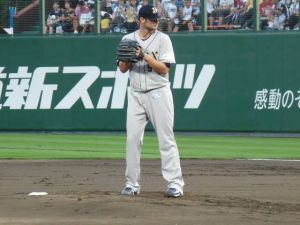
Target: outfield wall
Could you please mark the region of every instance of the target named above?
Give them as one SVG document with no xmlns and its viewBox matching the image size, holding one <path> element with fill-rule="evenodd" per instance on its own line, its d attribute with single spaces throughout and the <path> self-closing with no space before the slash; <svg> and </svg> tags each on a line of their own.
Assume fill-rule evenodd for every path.
<svg viewBox="0 0 300 225">
<path fill-rule="evenodd" d="M 283 34 L 279 33 L 260 34 L 250 33 L 220 33 L 208 34 L 181 34 L 171 36 L 175 51 L 177 64 L 171 68 L 170 77 L 175 104 L 175 131 L 281 132 L 300 132 L 300 77 L 299 70 L 300 34 L 296 33 Z M 0 130 L 82 130 L 102 131 L 125 130 L 126 92 L 128 84 L 127 75 L 116 72 L 115 55 L 115 47 L 120 40 L 120 36 L 93 36 L 89 37 L 30 37 L 0 38 Z"/>
</svg>

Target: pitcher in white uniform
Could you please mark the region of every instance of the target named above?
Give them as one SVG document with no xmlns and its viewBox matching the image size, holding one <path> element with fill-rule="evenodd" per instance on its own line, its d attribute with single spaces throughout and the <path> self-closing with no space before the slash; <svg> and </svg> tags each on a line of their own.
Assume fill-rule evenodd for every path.
<svg viewBox="0 0 300 225">
<path fill-rule="evenodd" d="M 178 197 L 183 195 L 183 189 L 184 183 L 180 164 L 180 160 L 175 137 L 173 132 L 174 114 L 174 108 L 168 73 L 170 65 L 175 63 L 175 57 L 171 41 L 168 35 L 157 31 L 158 23 L 158 16 L 157 9 L 151 5 L 145 5 L 140 9 L 139 14 L 140 29 L 123 37 L 123 39 L 137 40 L 141 47 L 137 49 L 136 55 L 140 55 L 141 50 L 144 54 L 143 60 L 134 63 L 118 62 L 118 66 L 123 73 L 129 71 L 130 87 L 128 93 L 128 102 L 126 127 L 127 131 L 126 156 L 126 183 L 124 188 L 121 192 L 122 195 L 134 195 L 139 194 L 141 189 L 140 182 L 140 164 L 141 148 L 143 140 L 144 132 L 148 119 L 152 124 L 158 137 L 162 167 L 162 174 L 167 183 L 167 187 L 164 194 L 169 197 Z"/>
</svg>

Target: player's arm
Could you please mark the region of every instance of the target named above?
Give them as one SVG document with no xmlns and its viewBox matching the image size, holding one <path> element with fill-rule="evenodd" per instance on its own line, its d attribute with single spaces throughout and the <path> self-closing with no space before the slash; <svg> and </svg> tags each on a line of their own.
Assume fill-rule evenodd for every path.
<svg viewBox="0 0 300 225">
<path fill-rule="evenodd" d="M 158 57 L 157 59 L 155 53 L 149 54 L 145 54 L 144 59 L 149 65 L 153 70 L 162 75 L 168 74 L 170 66 L 170 65 L 175 63 L 175 58 L 172 44 L 170 39 L 167 35 L 163 35 L 160 40 L 160 44 Z"/>
<path fill-rule="evenodd" d="M 145 54 L 144 57 L 144 59 L 154 71 L 158 73 L 163 75 L 168 73 L 169 71 L 169 70 L 168 66 L 164 63 L 157 60 L 151 55 L 149 54 Z"/>
</svg>

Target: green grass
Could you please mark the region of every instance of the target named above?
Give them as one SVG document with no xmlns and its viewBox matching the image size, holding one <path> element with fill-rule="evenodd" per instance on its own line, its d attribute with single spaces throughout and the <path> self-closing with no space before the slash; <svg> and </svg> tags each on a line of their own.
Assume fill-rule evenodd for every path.
<svg viewBox="0 0 300 225">
<path fill-rule="evenodd" d="M 81 134 L 22 134 L 18 133 L 8 134 L 0 134 L 0 159 L 100 159 L 104 158 L 109 159 L 123 159 L 125 156 L 125 145 L 126 139 L 125 135 Z M 270 138 L 248 137 L 231 137 L 209 136 L 197 136 L 177 135 L 176 138 L 180 153 L 181 158 L 214 159 L 245 159 L 249 158 L 272 159 L 300 159 L 300 138 Z M 152 135 L 146 134 L 142 152 L 142 157 L 155 159 L 160 158 L 156 136 Z"/>
</svg>

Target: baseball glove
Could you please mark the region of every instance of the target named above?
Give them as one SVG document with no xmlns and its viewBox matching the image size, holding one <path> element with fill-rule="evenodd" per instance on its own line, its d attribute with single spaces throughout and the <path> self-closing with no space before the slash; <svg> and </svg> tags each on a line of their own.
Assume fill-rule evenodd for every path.
<svg viewBox="0 0 300 225">
<path fill-rule="evenodd" d="M 138 47 L 141 48 L 137 41 L 133 40 L 126 39 L 122 39 L 117 48 L 116 57 L 117 55 L 117 60 L 120 61 L 132 63 L 136 63 L 137 62 L 143 58 L 143 54 L 141 50 L 140 55 L 136 56 L 136 51 Z"/>
</svg>

